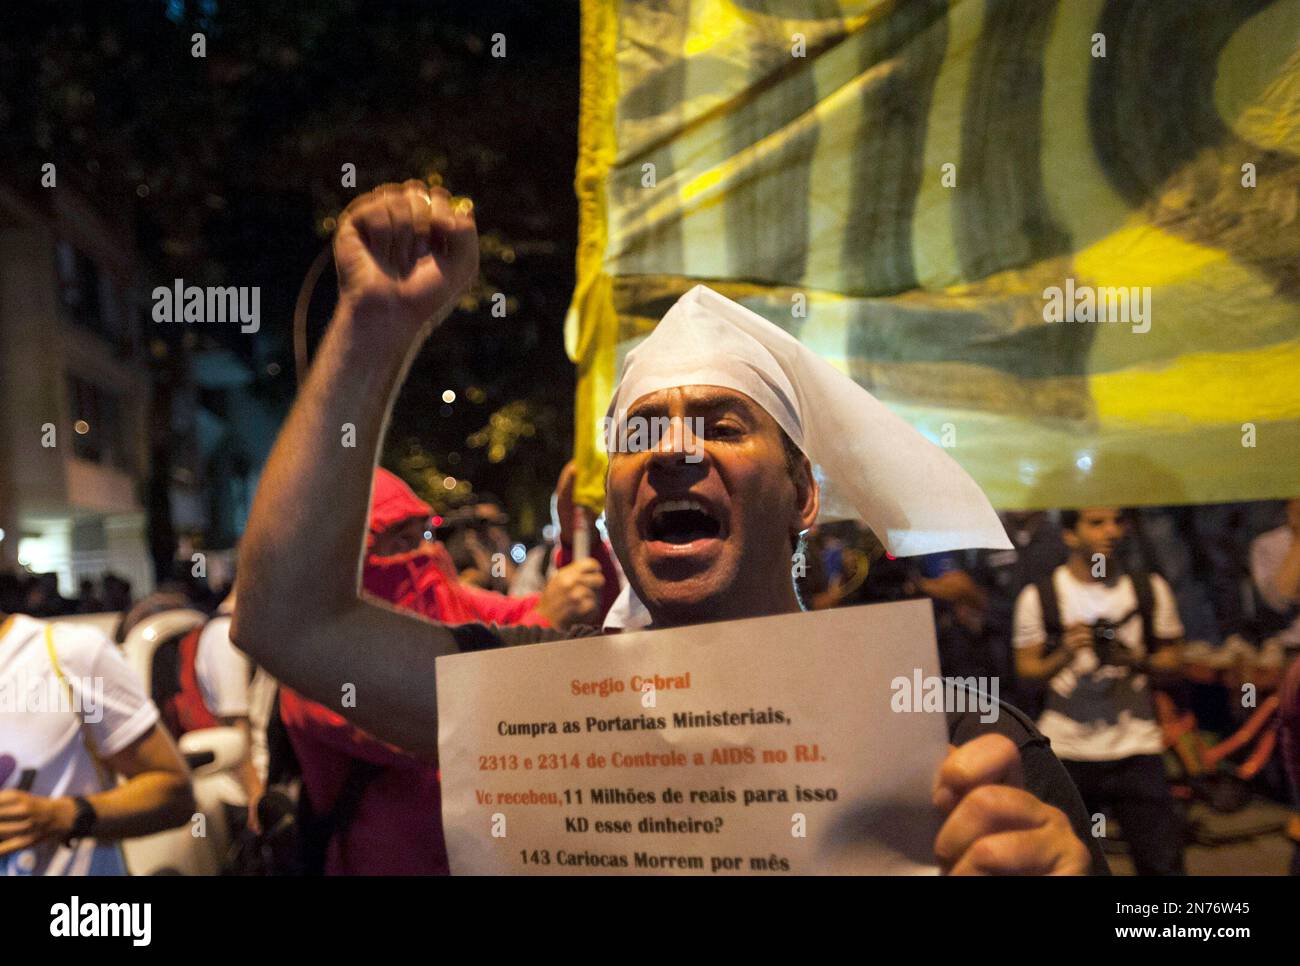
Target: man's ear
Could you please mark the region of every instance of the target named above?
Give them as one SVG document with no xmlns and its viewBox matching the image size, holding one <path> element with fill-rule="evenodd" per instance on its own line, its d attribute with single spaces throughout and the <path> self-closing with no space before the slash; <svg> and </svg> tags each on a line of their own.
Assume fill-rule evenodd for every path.
<svg viewBox="0 0 1300 966">
<path fill-rule="evenodd" d="M 816 521 L 820 506 L 820 489 L 814 475 L 811 463 L 807 457 L 803 456 L 797 473 L 794 478 L 796 509 L 799 515 L 800 532 L 805 531 L 812 527 Z"/>
</svg>

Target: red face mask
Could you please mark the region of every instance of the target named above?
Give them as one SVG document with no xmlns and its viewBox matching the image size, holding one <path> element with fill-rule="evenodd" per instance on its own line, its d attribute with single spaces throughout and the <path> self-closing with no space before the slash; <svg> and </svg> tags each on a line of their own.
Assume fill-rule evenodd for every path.
<svg viewBox="0 0 1300 966">
<path fill-rule="evenodd" d="M 423 591 L 431 586 L 425 571 L 434 564 L 435 555 L 431 546 L 427 543 L 408 553 L 389 556 L 366 555 L 363 570 L 363 587 L 368 593 L 401 607 L 423 611 L 417 604 Z"/>
</svg>

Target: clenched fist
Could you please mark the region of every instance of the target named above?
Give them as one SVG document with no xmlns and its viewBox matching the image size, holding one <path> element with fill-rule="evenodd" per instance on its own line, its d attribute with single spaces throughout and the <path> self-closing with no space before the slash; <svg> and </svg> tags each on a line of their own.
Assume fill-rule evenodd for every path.
<svg viewBox="0 0 1300 966">
<path fill-rule="evenodd" d="M 455 202 L 444 187 L 429 188 L 422 181 L 410 180 L 401 185 L 386 184 L 354 200 L 343 213 L 334 241 L 334 255 L 339 278 L 340 308 L 366 327 L 366 340 L 378 351 L 388 348 L 403 352 L 448 316 L 477 274 L 479 253 L 473 206 L 466 201 Z"/>
<path fill-rule="evenodd" d="M 548 580 L 538 603 L 538 610 L 554 628 L 566 630 L 578 624 L 599 622 L 600 592 L 604 585 L 604 577 L 599 562 L 593 558 L 587 558 L 572 563 L 555 571 Z"/>
<path fill-rule="evenodd" d="M 935 852 L 946 875 L 1087 875 L 1091 862 L 1089 850 L 1074 833 L 1066 814 L 1023 789 L 1020 755 L 1013 741 L 1000 734 L 984 734 L 959 747 L 951 748 L 934 781 L 933 802 L 946 817 L 935 841 Z"/>
<path fill-rule="evenodd" d="M 71 831 L 75 809 L 72 800 L 66 798 L 54 799 L 33 795 L 23 791 L 10 790 L 0 792 L 0 856 L 24 849 L 46 840 L 60 838 Z"/>
</svg>

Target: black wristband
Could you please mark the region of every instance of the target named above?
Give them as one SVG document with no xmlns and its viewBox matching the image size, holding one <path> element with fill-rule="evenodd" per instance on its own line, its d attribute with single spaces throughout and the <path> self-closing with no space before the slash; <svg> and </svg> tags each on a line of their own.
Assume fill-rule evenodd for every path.
<svg viewBox="0 0 1300 966">
<path fill-rule="evenodd" d="M 90 835 L 98 818 L 97 813 L 93 806 L 85 797 L 75 796 L 73 800 L 75 808 L 75 814 L 71 830 L 65 840 L 65 844 L 71 844 L 73 841 Z"/>
</svg>

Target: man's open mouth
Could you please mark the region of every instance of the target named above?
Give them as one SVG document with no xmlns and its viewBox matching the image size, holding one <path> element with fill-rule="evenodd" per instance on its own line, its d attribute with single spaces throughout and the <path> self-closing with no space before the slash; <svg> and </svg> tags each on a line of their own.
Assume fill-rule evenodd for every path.
<svg viewBox="0 0 1300 966">
<path fill-rule="evenodd" d="M 681 545 L 701 539 L 718 538 L 721 534 L 721 522 L 713 512 L 700 501 L 692 499 L 664 500 L 654 507 L 649 523 L 648 536 L 652 540 Z"/>
</svg>

